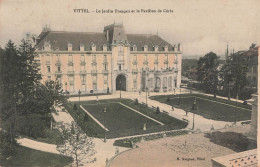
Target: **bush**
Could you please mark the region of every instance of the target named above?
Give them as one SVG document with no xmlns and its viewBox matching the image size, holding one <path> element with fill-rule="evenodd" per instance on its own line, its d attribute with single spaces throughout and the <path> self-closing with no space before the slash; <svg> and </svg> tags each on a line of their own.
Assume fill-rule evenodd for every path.
<svg viewBox="0 0 260 167">
<path fill-rule="evenodd" d="M 157 107 L 156 112 L 156 114 L 159 114 L 160 113 L 160 109 L 161 108 Z"/>
<path fill-rule="evenodd" d="M 138 99 L 135 99 L 135 105 L 138 105 Z"/>
<path fill-rule="evenodd" d="M 50 127 L 50 117 L 45 117 L 41 115 L 37 114 L 33 114 L 26 116 L 22 116 L 16 119 L 18 120 L 16 121 L 18 126 L 16 128 L 17 132 L 24 135 L 31 137 L 37 139 L 35 138 L 40 138 L 44 137 L 44 129 L 49 129 Z"/>
<path fill-rule="evenodd" d="M 17 146 L 15 139 L 13 139 L 13 143 L 11 143 L 11 137 L 9 133 L 2 131 L 0 133 L 0 156 L 1 160 L 3 158 L 9 158 L 7 157 L 12 156 L 16 154 L 16 144 Z"/>
</svg>

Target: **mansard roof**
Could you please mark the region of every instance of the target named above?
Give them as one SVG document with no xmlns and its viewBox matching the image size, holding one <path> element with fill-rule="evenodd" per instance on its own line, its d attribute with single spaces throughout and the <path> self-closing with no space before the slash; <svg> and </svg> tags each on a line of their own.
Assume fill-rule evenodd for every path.
<svg viewBox="0 0 260 167">
<path fill-rule="evenodd" d="M 39 50 L 43 50 L 44 45 L 47 41 L 51 46 L 51 50 L 68 51 L 68 44 L 72 44 L 72 51 L 80 51 L 80 45 L 83 44 L 85 51 L 91 51 L 91 47 L 94 43 L 96 46 L 96 51 L 102 51 L 104 44 L 108 46 L 107 50 L 109 51 L 111 50 L 110 45 L 116 45 L 120 43 L 127 44 L 125 45 L 130 45 L 132 51 L 134 44 L 137 48 L 137 51 L 144 51 L 144 46 L 147 45 L 148 47 L 148 51 L 154 51 L 154 47 L 158 45 L 158 51 L 164 51 L 164 47 L 167 46 L 169 51 L 174 51 L 173 46 L 167 42 L 157 35 L 145 34 L 125 34 L 123 26 L 116 26 L 110 25 L 113 27 L 109 31 L 109 33 L 107 33 L 105 28 L 104 32 L 98 33 L 77 32 L 55 31 L 44 31 L 38 36 L 38 40 L 36 46 Z M 107 40 L 107 35 L 109 36 L 109 40 Z"/>
<path fill-rule="evenodd" d="M 154 48 L 157 44 L 158 48 L 158 51 L 164 51 L 164 47 L 167 46 L 168 46 L 168 51 L 173 51 L 173 46 L 167 42 L 157 35 L 147 34 L 127 34 L 128 41 L 131 47 L 132 48 L 135 44 L 137 48 L 137 51 L 143 51 L 144 44 L 148 46 L 148 51 L 154 51 Z"/>
<path fill-rule="evenodd" d="M 73 32 L 55 31 L 50 31 L 43 35 L 41 35 L 42 37 L 36 45 L 36 47 L 41 51 L 44 45 L 44 42 L 48 42 L 51 46 L 52 50 L 67 51 L 68 44 L 72 44 L 72 51 L 79 51 L 80 49 L 80 44 L 83 44 L 84 46 L 85 51 L 91 51 L 91 47 L 94 43 L 96 45 L 96 49 L 97 51 L 101 51 L 103 50 L 103 46 L 104 44 L 108 45 L 108 41 L 107 41 L 104 33 L 93 33 L 77 32 Z"/>
</svg>

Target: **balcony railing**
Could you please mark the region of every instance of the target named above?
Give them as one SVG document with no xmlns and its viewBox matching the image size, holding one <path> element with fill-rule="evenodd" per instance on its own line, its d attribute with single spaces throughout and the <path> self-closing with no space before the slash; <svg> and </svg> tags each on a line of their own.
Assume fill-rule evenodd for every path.
<svg viewBox="0 0 260 167">
<path fill-rule="evenodd" d="M 148 65 L 148 61 L 147 60 L 143 62 L 144 65 Z"/>
<path fill-rule="evenodd" d="M 68 66 L 73 66 L 73 62 L 68 62 Z"/>
<path fill-rule="evenodd" d="M 168 64 L 168 60 L 166 60 L 165 59 L 164 64 Z"/>
<path fill-rule="evenodd" d="M 92 65 L 97 65 L 97 64 L 96 60 L 92 60 L 92 64 L 91 62 Z"/>
<path fill-rule="evenodd" d="M 93 75 L 97 75 L 97 70 L 91 70 L 91 74 Z"/>
<path fill-rule="evenodd" d="M 62 71 L 55 71 L 56 76 L 57 75 L 61 75 L 62 73 Z"/>
<path fill-rule="evenodd" d="M 86 70 L 81 70 L 80 73 L 82 75 L 86 74 Z"/>
<path fill-rule="evenodd" d="M 104 65 L 108 65 L 108 62 L 106 61 L 103 62 Z"/>
<path fill-rule="evenodd" d="M 159 63 L 157 59 L 154 63 L 154 64 L 158 64 Z"/>
<path fill-rule="evenodd" d="M 177 59 L 174 63 L 177 64 L 178 64 L 178 63 Z"/>
<path fill-rule="evenodd" d="M 174 72 L 178 72 L 178 68 L 174 68 Z"/>
<path fill-rule="evenodd" d="M 108 74 L 110 72 L 107 70 L 102 70 L 103 75 L 104 74 Z"/>
<path fill-rule="evenodd" d="M 132 72 L 133 74 L 137 74 L 138 73 L 138 69 L 133 69 Z"/>
<path fill-rule="evenodd" d="M 80 64 L 81 65 L 83 66 L 87 63 L 85 61 L 81 61 Z"/>
<path fill-rule="evenodd" d="M 59 61 L 58 61 L 54 64 L 57 66 L 61 66 L 61 62 Z"/>
<path fill-rule="evenodd" d="M 135 65 L 137 65 L 137 61 L 135 59 L 132 64 Z"/>
<path fill-rule="evenodd" d="M 68 71 L 69 76 L 70 75 L 74 75 L 74 71 Z"/>
</svg>

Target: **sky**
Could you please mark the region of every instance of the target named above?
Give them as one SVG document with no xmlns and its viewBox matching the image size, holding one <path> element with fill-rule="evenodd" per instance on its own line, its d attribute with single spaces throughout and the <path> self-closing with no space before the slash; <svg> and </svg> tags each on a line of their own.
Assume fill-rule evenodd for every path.
<svg viewBox="0 0 260 167">
<path fill-rule="evenodd" d="M 183 48 L 183 56 L 200 56 L 212 51 L 219 55 L 224 55 L 227 44 L 228 46 L 236 51 L 243 50 L 247 50 L 252 43 L 258 44 L 259 34 L 257 23 L 260 9 L 260 0 L 165 0 L 123 0 L 60 0 L 38 0 L 37 2 L 33 0 L 0 0 L 0 46 L 4 47 L 9 38 L 18 45 L 27 32 L 39 35 L 44 25 L 50 25 L 51 29 L 57 31 L 95 32 L 102 32 L 105 26 L 114 23 L 123 23 L 126 33 L 147 34 L 157 34 L 170 43 L 175 44 L 181 43 Z M 135 13 L 96 13 L 96 10 L 103 10 L 134 10 Z M 137 10 L 148 9 L 156 10 L 156 13 L 136 13 Z M 91 13 L 80 13 L 74 12 L 74 9 L 88 9 Z M 172 10 L 170 13 L 163 12 L 164 9 Z M 157 11 L 162 10 L 162 12 Z"/>
</svg>

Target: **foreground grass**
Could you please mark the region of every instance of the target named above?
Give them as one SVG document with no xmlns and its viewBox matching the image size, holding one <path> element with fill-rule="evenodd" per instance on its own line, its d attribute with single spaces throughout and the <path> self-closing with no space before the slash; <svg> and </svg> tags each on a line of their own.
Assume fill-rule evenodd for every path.
<svg viewBox="0 0 260 167">
<path fill-rule="evenodd" d="M 192 95 L 188 94 L 182 94 L 181 96 L 179 95 L 155 96 L 149 97 L 153 100 L 156 100 L 162 103 L 164 103 L 175 107 L 178 108 L 184 109 L 186 111 L 194 113 L 202 116 L 208 119 L 212 119 L 214 120 L 231 122 L 238 121 L 242 121 L 251 119 L 251 106 L 222 99 L 207 96 L 203 95 L 193 94 Z M 196 98 L 196 102 L 197 106 L 198 106 L 196 110 L 192 110 L 193 100 L 194 102 L 195 96 Z M 181 99 L 179 105 L 179 98 Z M 238 104 L 238 107 L 236 107 L 236 104 Z"/>
<path fill-rule="evenodd" d="M 140 104 L 136 105 L 134 101 L 127 99 L 113 99 L 109 100 L 92 101 L 82 102 L 81 101 L 81 105 L 87 109 L 93 116 L 109 129 L 109 132 L 106 133 L 106 138 L 113 138 L 143 134 L 163 131 L 167 130 L 171 130 L 182 129 L 186 127 L 187 123 L 179 120 L 161 112 L 158 114 L 152 109 Z M 102 138 L 105 136 L 105 131 L 81 109 L 79 109 L 79 106 L 77 111 L 73 111 L 73 105 L 71 102 L 67 108 L 72 116 L 86 133 L 93 137 L 98 137 Z M 143 116 L 138 114 L 131 110 L 119 104 L 119 102 L 128 106 L 140 112 L 165 124 L 163 126 Z M 105 106 L 107 109 L 106 113 L 102 112 Z M 143 128 L 146 122 L 146 130 L 143 130 Z"/>
<path fill-rule="evenodd" d="M 26 167 L 35 166 L 65 166 L 70 165 L 73 161 L 74 160 L 70 157 L 65 156 L 51 153 L 44 152 L 28 148 L 21 146 L 17 146 L 17 154 L 14 156 L 9 158 L 8 160 L 5 158 L 0 159 L 0 165 L 3 166 L 22 166 Z"/>
</svg>

